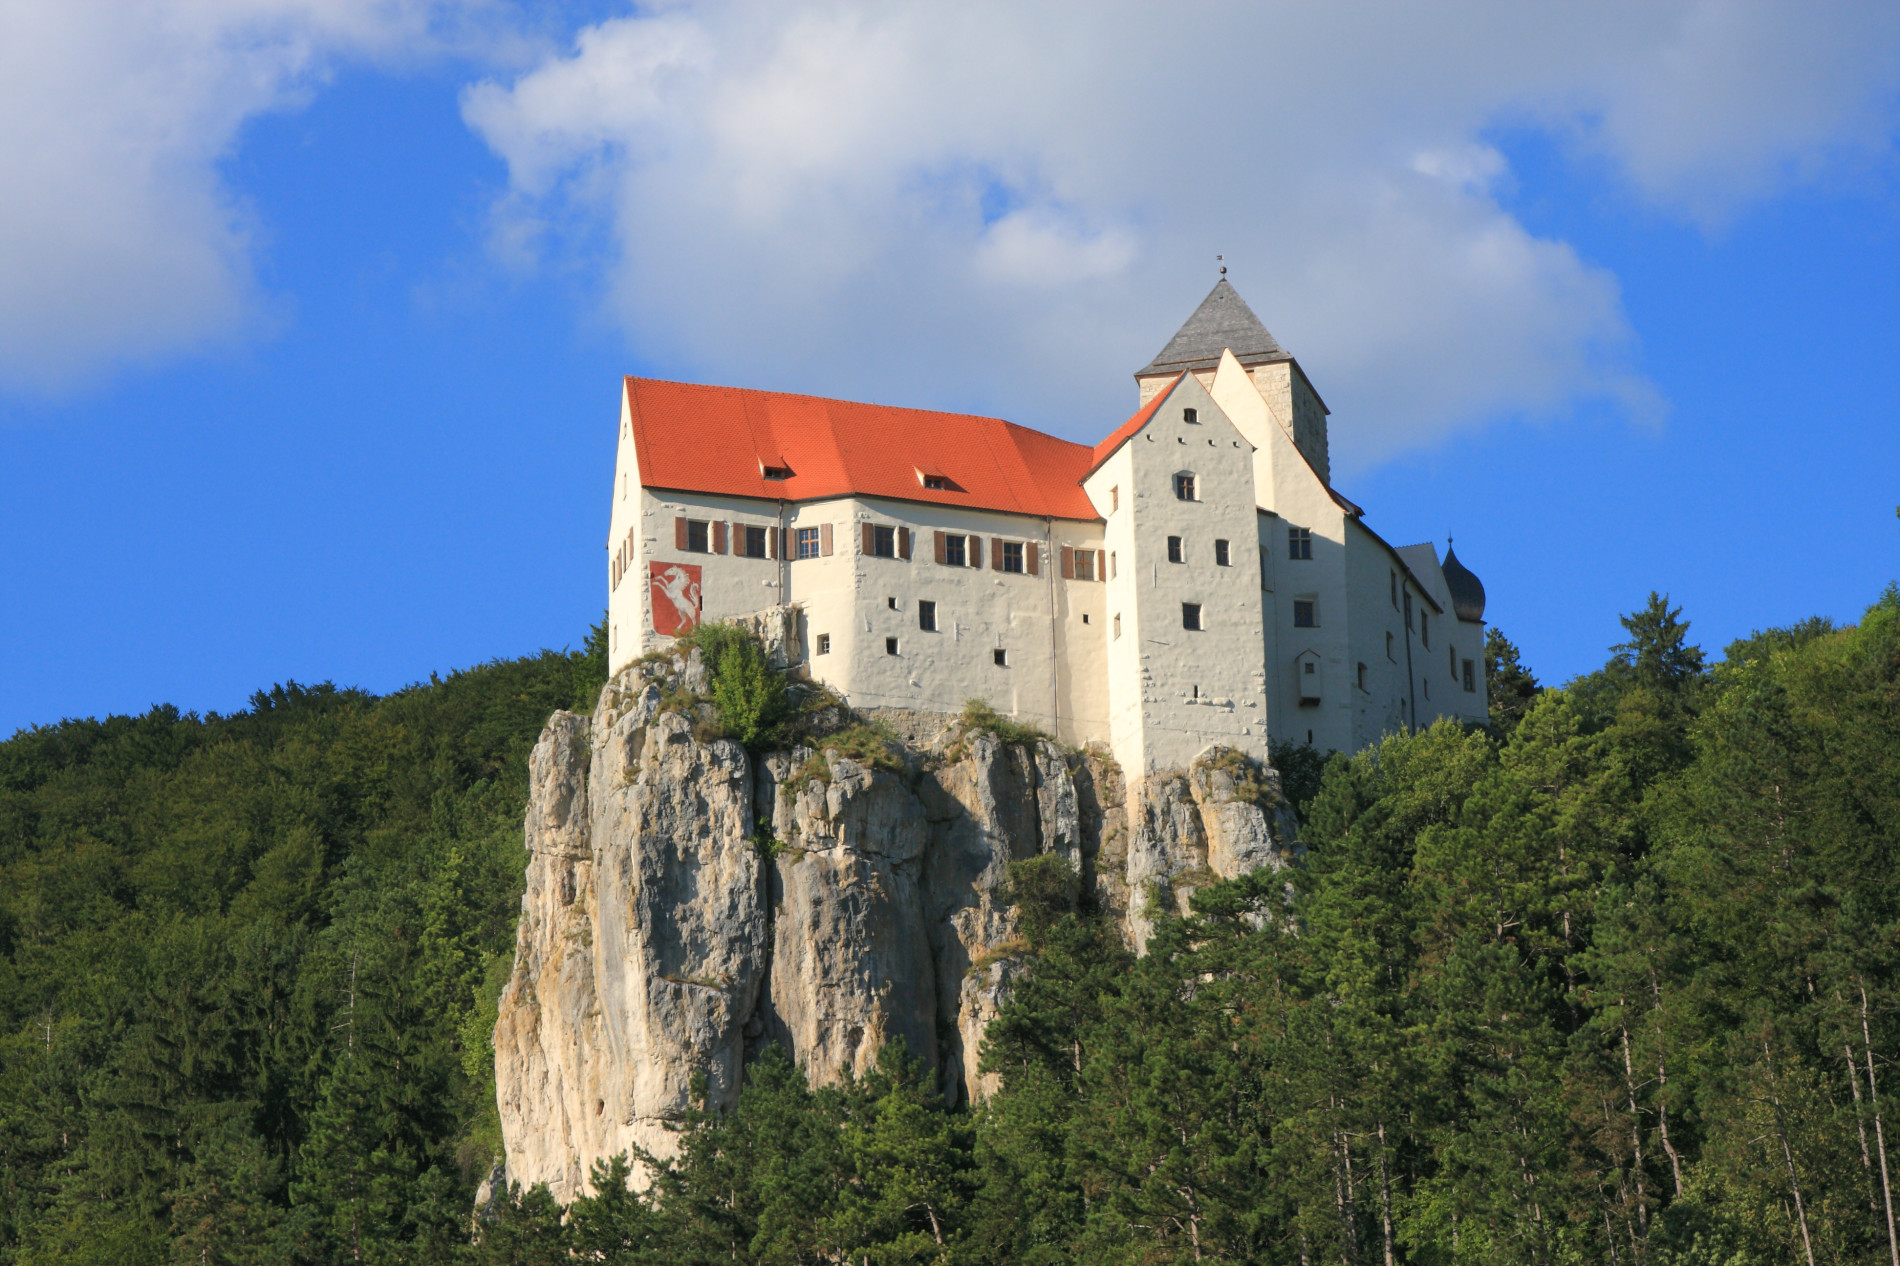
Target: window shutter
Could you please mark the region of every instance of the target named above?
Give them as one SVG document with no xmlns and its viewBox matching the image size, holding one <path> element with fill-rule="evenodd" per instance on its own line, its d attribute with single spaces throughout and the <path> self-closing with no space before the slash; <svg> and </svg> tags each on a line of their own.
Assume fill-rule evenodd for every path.
<svg viewBox="0 0 1900 1266">
<path fill-rule="evenodd" d="M 983 545 L 981 536 L 970 535 L 967 539 L 967 547 L 966 556 L 969 566 L 979 570 L 983 569 Z"/>
<path fill-rule="evenodd" d="M 912 558 L 912 533 L 910 528 L 900 526 L 898 530 L 898 547 L 899 557 L 907 561 Z"/>
<path fill-rule="evenodd" d="M 862 553 L 867 556 L 875 555 L 875 526 L 868 522 L 861 525 L 861 535 Z"/>
<path fill-rule="evenodd" d="M 1003 567 L 1002 550 L 1002 540 L 992 537 L 991 542 L 991 569 L 1001 571 Z"/>
<path fill-rule="evenodd" d="M 1039 575 L 1038 566 L 1039 562 L 1038 547 L 1034 542 L 1025 543 L 1025 569 L 1028 575 Z"/>
<path fill-rule="evenodd" d="M 789 547 L 790 537 L 789 529 L 779 528 L 776 533 L 778 544 L 778 557 L 785 560 L 791 556 Z"/>
<path fill-rule="evenodd" d="M 833 555 L 833 525 L 827 522 L 820 526 L 820 555 L 827 557 Z"/>
<path fill-rule="evenodd" d="M 1098 550 L 1093 552 L 1095 565 L 1094 574 L 1094 579 L 1099 582 L 1105 582 L 1107 578 L 1107 555 L 1105 551 Z"/>
<path fill-rule="evenodd" d="M 934 560 L 939 565 L 946 565 L 946 533 L 937 530 L 934 534 Z"/>
<path fill-rule="evenodd" d="M 712 553 L 724 555 L 727 551 L 727 536 L 728 526 L 725 521 L 715 521 L 712 525 Z"/>
<path fill-rule="evenodd" d="M 1075 550 L 1065 546 L 1060 549 L 1060 574 L 1063 579 L 1071 580 L 1075 578 Z"/>
<path fill-rule="evenodd" d="M 675 516 L 675 549 L 684 553 L 688 548 L 688 523 L 686 518 L 682 516 Z"/>
</svg>

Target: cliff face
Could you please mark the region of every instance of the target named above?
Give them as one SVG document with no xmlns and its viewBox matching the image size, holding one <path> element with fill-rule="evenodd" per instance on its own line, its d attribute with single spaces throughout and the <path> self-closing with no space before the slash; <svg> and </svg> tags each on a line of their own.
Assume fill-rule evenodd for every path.
<svg viewBox="0 0 1900 1266">
<path fill-rule="evenodd" d="M 633 664 L 604 689 L 592 717 L 555 713 L 533 752 L 526 835 L 530 856 L 514 966 L 493 1036 L 508 1180 L 547 1183 L 563 1201 L 582 1193 L 591 1163 L 637 1146 L 663 1156 L 673 1151 L 666 1124 L 686 1111 L 694 1074 L 704 1074 L 714 1104 L 736 1101 L 744 1061 L 767 1043 L 781 1043 L 819 1084 L 871 1066 L 880 1047 L 897 1036 L 938 1077 L 951 1103 L 994 1089 L 978 1070 L 982 1030 L 1007 996 L 1017 922 L 998 894 L 1011 861 L 1055 851 L 1071 859 L 1098 904 L 1116 914 L 1137 949 L 1149 936 L 1148 899 L 1182 906 L 1195 885 L 1286 861 L 1294 834 L 1273 775 L 1224 752 L 1209 753 L 1188 773 L 1156 777 L 1129 793 L 1112 761 L 945 727 L 936 741 L 892 750 L 876 769 L 823 746 L 752 758 L 734 741 L 696 739 L 694 715 L 663 706 L 707 687 L 697 657 Z"/>
</svg>

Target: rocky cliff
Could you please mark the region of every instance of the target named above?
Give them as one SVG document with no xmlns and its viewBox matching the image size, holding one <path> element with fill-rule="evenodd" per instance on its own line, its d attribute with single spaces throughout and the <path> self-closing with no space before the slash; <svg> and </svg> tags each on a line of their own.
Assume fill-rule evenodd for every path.
<svg viewBox="0 0 1900 1266">
<path fill-rule="evenodd" d="M 1010 743 L 943 717 L 906 717 L 911 742 L 889 742 L 855 758 L 825 740 L 755 758 L 729 739 L 707 737 L 706 675 L 695 654 L 632 665 L 605 688 L 591 717 L 556 712 L 533 752 L 526 836 L 530 857 L 514 966 L 493 1031 L 508 1180 L 547 1184 L 564 1201 L 582 1192 L 591 1163 L 637 1146 L 663 1156 L 673 1150 L 666 1124 L 687 1109 L 694 1074 L 703 1074 L 715 1105 L 735 1101 L 745 1060 L 767 1043 L 781 1043 L 818 1083 L 871 1066 L 881 1045 L 900 1036 L 955 1102 L 991 1090 L 978 1068 L 981 1038 L 1018 965 L 1016 919 L 999 894 L 1009 862 L 1049 852 L 1067 856 L 1098 905 L 1116 914 L 1137 949 L 1150 934 L 1150 901 L 1183 906 L 1194 886 L 1287 860 L 1294 832 L 1274 774 L 1228 751 L 1209 751 L 1190 770 L 1126 788 L 1112 760 L 1042 741 Z"/>
</svg>

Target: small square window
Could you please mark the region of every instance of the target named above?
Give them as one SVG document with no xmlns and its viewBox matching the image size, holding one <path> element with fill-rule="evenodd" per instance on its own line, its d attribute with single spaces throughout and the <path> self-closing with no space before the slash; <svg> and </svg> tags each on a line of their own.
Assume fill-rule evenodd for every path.
<svg viewBox="0 0 1900 1266">
<path fill-rule="evenodd" d="M 894 611 L 898 609 L 898 604 L 897 600 L 893 595 L 887 598 L 887 608 Z"/>
<path fill-rule="evenodd" d="M 1091 618 L 1089 613 L 1083 613 L 1082 617 L 1082 621 L 1085 625 L 1091 623 Z"/>
<path fill-rule="evenodd" d="M 795 532 L 795 557 L 800 560 L 819 557 L 821 546 L 819 528 L 797 528 Z"/>
<path fill-rule="evenodd" d="M 1289 560 L 1310 560 L 1312 556 L 1312 542 L 1310 528 L 1288 526 Z"/>
<path fill-rule="evenodd" d="M 1197 409 L 1192 407 L 1183 409 L 1183 421 L 1188 424 L 1198 424 L 1198 416 Z"/>
<path fill-rule="evenodd" d="M 885 640 L 885 647 L 887 655 L 894 656 L 898 654 L 898 639 L 895 637 L 887 637 Z"/>
<path fill-rule="evenodd" d="M 1462 683 L 1464 691 L 1475 693 L 1474 662 L 1466 658 L 1462 663 Z"/>
<path fill-rule="evenodd" d="M 873 554 L 878 557 L 896 557 L 896 531 L 894 527 L 879 525 L 873 527 Z"/>
<path fill-rule="evenodd" d="M 1007 542 L 1002 544 L 1001 550 L 1002 560 L 1002 570 L 1006 572 L 1020 573 L 1024 572 L 1024 547 L 1022 543 L 1016 542 Z"/>
<path fill-rule="evenodd" d="M 705 553 L 710 552 L 709 535 L 709 523 L 705 521 L 689 520 L 687 524 L 687 551 Z"/>
<path fill-rule="evenodd" d="M 1312 600 L 1295 600 L 1293 604 L 1294 618 L 1294 627 L 1299 628 L 1312 628 L 1317 627 L 1316 613 L 1316 603 Z"/>
<path fill-rule="evenodd" d="M 1190 603 L 1182 603 L 1182 625 L 1185 630 L 1202 630 L 1202 604 Z"/>
<path fill-rule="evenodd" d="M 1007 649 L 997 648 L 992 651 L 993 657 L 993 663 L 997 666 L 1008 667 Z"/>
<path fill-rule="evenodd" d="M 1178 536 L 1170 536 L 1167 538 L 1168 560 L 1172 563 L 1182 563 L 1184 559 L 1183 540 Z"/>
<path fill-rule="evenodd" d="M 1230 554 L 1229 541 L 1218 538 L 1215 542 L 1215 560 L 1218 566 L 1230 566 Z"/>
<path fill-rule="evenodd" d="M 1178 500 L 1193 501 L 1197 499 L 1196 478 L 1192 473 L 1177 473 L 1174 477 L 1174 489 Z"/>
<path fill-rule="evenodd" d="M 967 537 L 960 534 L 951 534 L 944 537 L 944 561 L 947 566 L 967 567 Z"/>
<path fill-rule="evenodd" d="M 817 635 L 816 655 L 824 655 L 830 653 L 831 645 L 831 638 L 829 634 L 825 634 Z"/>
<path fill-rule="evenodd" d="M 926 631 L 937 631 L 935 602 L 927 600 L 919 600 L 918 609 L 919 629 Z"/>
<path fill-rule="evenodd" d="M 761 558 L 767 557 L 767 528 L 757 526 L 741 526 L 740 531 L 740 552 L 744 557 Z"/>
</svg>

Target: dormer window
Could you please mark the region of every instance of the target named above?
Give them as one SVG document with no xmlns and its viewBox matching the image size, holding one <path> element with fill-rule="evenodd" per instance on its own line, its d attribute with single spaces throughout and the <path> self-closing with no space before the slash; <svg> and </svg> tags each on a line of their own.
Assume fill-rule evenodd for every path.
<svg viewBox="0 0 1900 1266">
<path fill-rule="evenodd" d="M 925 490 L 954 492 L 962 490 L 942 471 L 934 467 L 919 466 L 913 468 L 920 484 Z"/>
<path fill-rule="evenodd" d="M 789 479 L 793 473 L 788 467 L 780 466 L 765 466 L 763 470 L 763 478 L 772 481 L 780 481 Z"/>
<path fill-rule="evenodd" d="M 943 491 L 948 490 L 948 480 L 942 475 L 924 475 L 923 480 L 923 486 L 926 490 Z"/>
<path fill-rule="evenodd" d="M 780 455 L 760 456 L 759 463 L 762 478 L 771 481 L 782 481 L 790 478 L 793 473 L 785 459 Z"/>
</svg>

